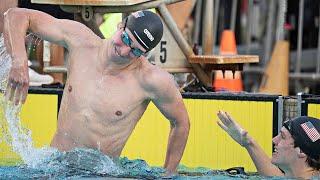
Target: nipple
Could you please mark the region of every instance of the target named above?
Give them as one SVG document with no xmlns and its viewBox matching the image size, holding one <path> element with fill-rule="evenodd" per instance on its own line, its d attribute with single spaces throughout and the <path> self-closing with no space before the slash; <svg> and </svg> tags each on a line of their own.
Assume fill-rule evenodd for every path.
<svg viewBox="0 0 320 180">
<path fill-rule="evenodd" d="M 116 111 L 116 113 L 114 113 L 118 116 L 121 116 L 122 114 L 122 112 L 120 111 Z"/>
</svg>

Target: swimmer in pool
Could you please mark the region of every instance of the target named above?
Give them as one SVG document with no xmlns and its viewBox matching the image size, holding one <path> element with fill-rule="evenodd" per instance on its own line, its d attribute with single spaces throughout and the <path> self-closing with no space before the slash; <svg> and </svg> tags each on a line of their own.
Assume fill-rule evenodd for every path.
<svg viewBox="0 0 320 180">
<path fill-rule="evenodd" d="M 57 131 L 50 145 L 62 151 L 69 151 L 76 147 L 82 147 L 95 148 L 112 157 L 118 157 L 133 130 L 149 104 L 151 100 L 169 121 L 171 126 L 164 166 L 168 175 L 175 172 L 183 154 L 189 133 L 189 118 L 181 96 L 171 75 L 160 68 L 149 63 L 145 55 L 159 43 L 163 34 L 163 26 L 159 16 L 149 11 L 139 11 L 131 14 L 119 25 L 115 34 L 109 39 L 101 39 L 86 26 L 76 21 L 57 19 L 45 13 L 39 11 L 19 8 L 12 8 L 5 13 L 4 34 L 7 49 L 12 58 L 13 64 L 9 76 L 8 87 L 5 94 L 7 99 L 16 103 L 24 103 L 26 99 L 29 81 L 26 51 L 24 44 L 26 31 L 30 31 L 43 39 L 63 46 L 67 49 L 68 75 L 59 112 Z"/>
<path fill-rule="evenodd" d="M 270 159 L 255 140 L 226 112 L 219 111 L 217 115 L 219 118 L 218 125 L 230 135 L 233 139 L 247 150 L 259 173 L 264 176 L 283 176 L 301 179 L 309 179 L 311 178 L 320 179 L 320 120 L 315 118 L 304 116 L 298 117 L 285 122 L 278 135 L 273 138 L 274 147 L 275 151 Z"/>
</svg>

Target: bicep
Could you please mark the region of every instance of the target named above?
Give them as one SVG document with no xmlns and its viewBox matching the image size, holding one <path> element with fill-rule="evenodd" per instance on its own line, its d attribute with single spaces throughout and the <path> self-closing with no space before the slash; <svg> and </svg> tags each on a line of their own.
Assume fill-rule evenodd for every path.
<svg viewBox="0 0 320 180">
<path fill-rule="evenodd" d="M 175 86 L 173 80 L 164 86 L 160 87 L 160 89 L 156 91 L 157 93 L 153 101 L 154 103 L 165 117 L 171 121 L 171 122 L 174 121 L 174 123 L 179 123 L 179 122 L 188 118 L 186 109 L 181 95 L 179 91 Z"/>
<path fill-rule="evenodd" d="M 70 20 L 62 19 L 58 19 L 48 14 L 41 12 L 42 11 L 30 10 L 33 12 L 28 13 L 29 17 L 29 30 L 42 38 L 42 39 L 58 44 L 67 48 L 69 46 L 77 42 L 79 37 L 84 38 L 86 38 L 83 36 L 88 36 L 88 32 L 90 32 L 89 28 L 88 28 L 84 25 L 78 22 Z"/>
</svg>

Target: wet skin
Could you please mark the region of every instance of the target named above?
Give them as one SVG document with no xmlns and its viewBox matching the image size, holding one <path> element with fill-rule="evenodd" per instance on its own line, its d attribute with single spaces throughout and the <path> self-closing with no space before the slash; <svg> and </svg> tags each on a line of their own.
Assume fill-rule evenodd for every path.
<svg viewBox="0 0 320 180">
<path fill-rule="evenodd" d="M 68 71 L 68 75 L 59 112 L 57 130 L 52 141 L 51 145 L 62 151 L 67 151 L 77 147 L 85 147 L 98 149 L 109 156 L 118 157 L 130 135 L 149 104 L 152 101 L 166 118 L 171 122 L 166 159 L 164 166 L 169 174 L 174 172 L 182 156 L 186 143 L 189 131 L 189 118 L 180 93 L 176 86 L 172 76 L 160 68 L 149 63 L 145 57 L 137 57 L 133 55 L 132 49 L 137 48 L 145 52 L 129 30 L 125 30 L 128 34 L 132 42 L 129 46 L 123 43 L 121 36 L 124 30 L 120 25 L 111 39 L 101 39 L 83 24 L 73 21 L 56 19 L 49 15 L 38 11 L 16 8 L 8 11 L 5 16 L 6 22 L 5 29 L 6 48 L 12 56 L 12 69 L 9 74 L 10 83 L 9 92 L 16 92 L 21 98 L 15 100 L 24 102 L 29 82 L 27 60 L 24 44 L 24 36 L 28 30 L 47 40 L 65 47 L 67 50 L 66 54 Z M 9 100 L 12 100 L 8 94 Z"/>
</svg>

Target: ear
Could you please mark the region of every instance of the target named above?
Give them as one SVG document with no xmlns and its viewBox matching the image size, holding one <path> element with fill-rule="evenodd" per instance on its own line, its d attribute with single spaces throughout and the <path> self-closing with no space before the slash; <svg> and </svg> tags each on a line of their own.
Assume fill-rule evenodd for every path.
<svg viewBox="0 0 320 180">
<path fill-rule="evenodd" d="M 307 158 L 307 155 L 298 147 L 295 148 L 295 149 L 299 158 Z"/>
</svg>

